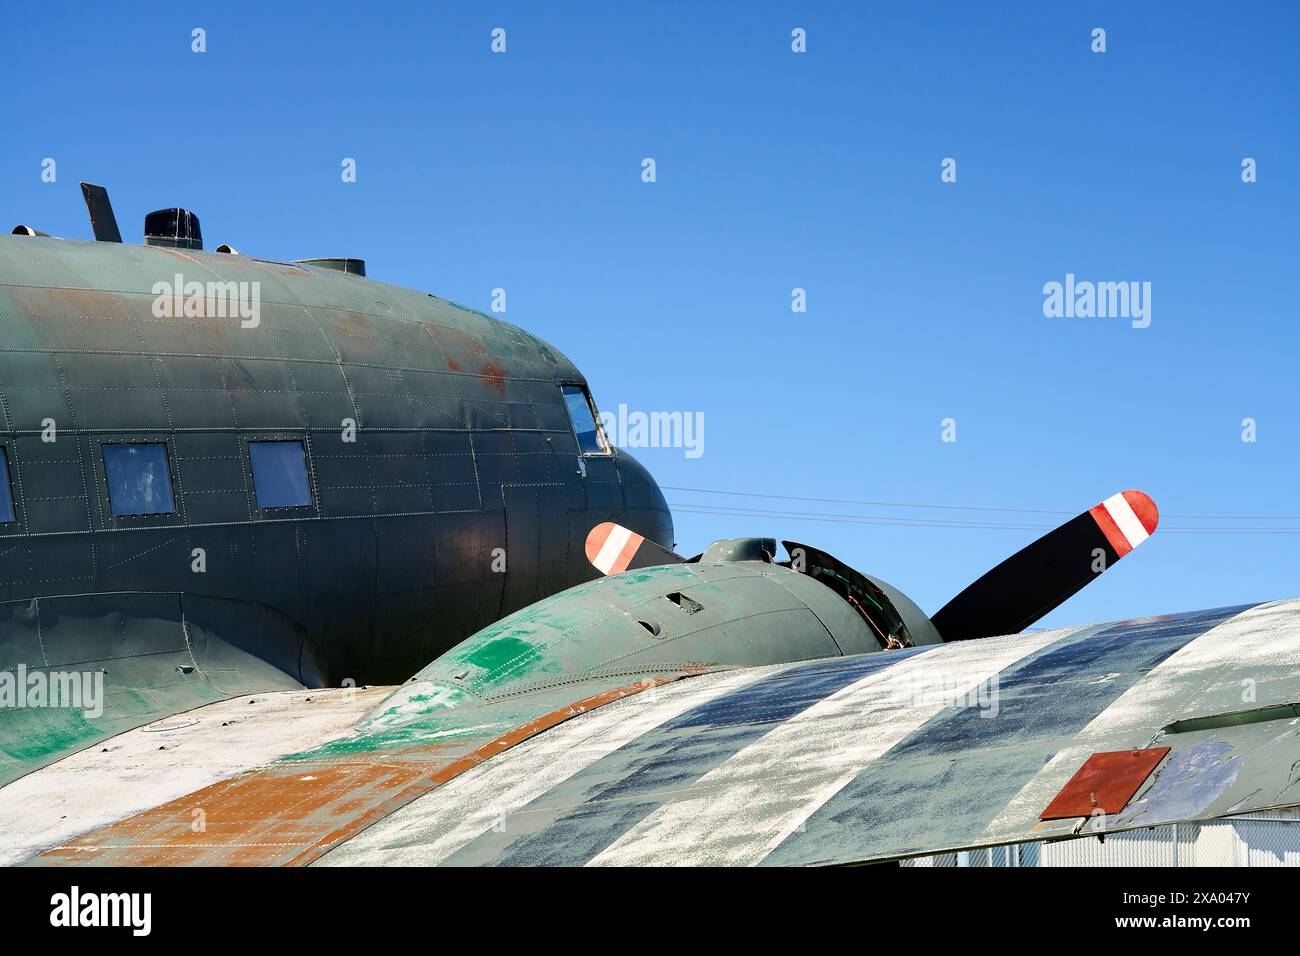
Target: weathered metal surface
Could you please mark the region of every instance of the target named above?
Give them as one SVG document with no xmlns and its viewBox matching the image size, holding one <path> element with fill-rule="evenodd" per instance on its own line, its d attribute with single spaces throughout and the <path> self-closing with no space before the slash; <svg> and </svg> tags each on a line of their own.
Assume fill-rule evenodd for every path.
<svg viewBox="0 0 1300 956">
<path fill-rule="evenodd" d="M 213 703 L 112 737 L 9 784 L 0 793 L 0 865 L 10 865 L 77 836 L 157 806 L 289 754 L 312 748 L 349 733 L 358 719 L 390 692 L 391 688 L 275 691 Z"/>
<path fill-rule="evenodd" d="M 1171 751 L 1122 810 L 1103 819 L 1107 831 L 1300 804 L 1300 722 L 1285 705 L 1300 698 L 1300 606 L 1297 601 L 702 674 L 606 702 L 598 708 L 550 708 L 564 719 L 520 719 L 575 689 L 558 681 L 548 689 L 513 694 L 510 668 L 484 667 L 475 694 L 435 687 L 385 700 L 352 735 L 64 845 L 39 862 L 417 864 L 821 864 L 856 862 L 1028 840 L 1091 835 L 1092 817 L 1040 822 L 1039 813 L 1092 753 L 1162 747 Z M 1203 720 L 1230 711 L 1248 675 L 1260 714 L 1248 721 Z M 205 840 L 186 830 L 196 805 L 208 807 Z"/>
<path fill-rule="evenodd" d="M 710 564 L 700 561 L 630 571 L 574 587 L 513 614 L 479 632 L 419 671 L 398 695 L 440 693 L 473 700 L 490 700 L 602 678 L 650 676 L 681 670 L 768 664 L 876 651 L 879 647 L 860 617 L 832 591 L 808 577 L 778 565 L 748 561 Z"/>
<path fill-rule="evenodd" d="M 1169 753 L 1169 748 L 1162 747 L 1098 753 L 1092 754 L 1040 815 L 1041 820 L 1075 819 L 1099 813 L 1117 814 L 1122 810 L 1163 758 Z"/>
<path fill-rule="evenodd" d="M 963 708 L 941 716 L 898 745 L 882 763 L 864 768 L 809 817 L 806 832 L 773 852 L 770 863 L 823 863 L 835 857 L 829 834 L 838 831 L 843 841 L 891 846 L 897 855 L 923 851 L 928 843 L 948 847 L 954 833 L 969 838 L 990 829 L 1026 785 L 1040 777 L 1044 763 L 1067 746 L 1086 740 L 1089 724 L 1117 704 L 1162 663 L 1195 639 L 1216 640 L 1205 636 L 1238 612 L 1240 608 L 1144 619 L 1119 625 L 1098 625 L 1064 638 L 998 675 L 997 717 L 983 718 L 977 708 Z M 1116 738 L 1098 740 L 1057 776 L 1049 795 L 1014 819 L 1017 833 L 1039 825 L 1038 814 L 1088 753 L 1145 745 L 1153 731 L 1124 724 Z M 1043 823 L 1043 833 L 1069 832 L 1069 824 Z M 889 810 L 902 798 L 910 809 L 906 816 Z M 943 786 L 947 781 L 961 781 L 958 787 Z"/>
<path fill-rule="evenodd" d="M 651 689 L 530 739 L 513 749 L 508 756 L 488 761 L 380 820 L 321 858 L 315 865 L 344 866 L 383 861 L 381 865 L 426 865 L 440 861 L 483 832 L 499 827 L 516 808 L 542 795 L 585 766 L 621 748 L 662 723 L 728 691 L 739 690 L 762 678 L 771 668 L 753 668 L 691 678 L 665 687 Z"/>
<path fill-rule="evenodd" d="M 468 726 L 446 709 L 434 705 L 426 740 L 418 745 L 393 746 L 393 737 L 380 728 L 352 739 L 341 749 L 328 745 L 211 786 L 47 850 L 32 862 L 47 864 L 70 863 L 97 865 L 307 865 L 376 821 L 452 779 L 540 733 L 597 708 L 673 680 L 664 677 L 608 689 L 509 727 L 519 711 L 499 704 L 495 713 L 479 713 Z M 196 808 L 205 820 L 201 831 L 193 826 Z"/>
<path fill-rule="evenodd" d="M 591 864 L 841 863 L 910 855 L 935 847 L 956 848 L 1074 835 L 1082 819 L 1040 824 L 1038 813 L 1091 752 L 1145 746 L 1173 718 L 1222 709 L 1221 701 L 1240 692 L 1240 675 L 1252 674 L 1261 702 L 1293 699 L 1300 681 L 1300 602 L 1285 602 L 1243 611 L 1223 611 L 951 644 L 887 654 L 757 669 L 743 689 L 727 689 L 681 713 L 672 704 L 679 693 L 700 694 L 721 677 L 709 675 L 656 692 L 656 706 L 671 716 L 612 752 L 586 755 L 584 720 L 557 729 L 529 750 L 483 766 L 446 793 L 425 797 L 331 853 L 322 863 Z M 1228 765 L 1237 783 L 1227 788 L 1220 773 L 1198 803 L 1185 805 L 1189 819 L 1300 802 L 1284 778 L 1300 754 L 1295 726 L 1276 728 L 1266 745 L 1239 749 L 1207 769 Z M 1180 747 L 1121 814 L 1106 821 L 1113 831 L 1158 816 L 1150 795 L 1196 792 L 1197 774 L 1177 771 Z M 577 752 L 540 794 L 515 786 L 569 746 Z M 495 793 L 491 826 L 464 800 Z M 458 808 L 475 814 L 477 829 L 449 824 Z M 1247 779 L 1267 784 L 1251 795 Z"/>
<path fill-rule="evenodd" d="M 0 679 L 28 683 L 36 674 L 50 684 L 58 674 L 77 673 L 102 680 L 102 697 L 94 702 L 87 696 L 79 706 L 18 706 L 8 699 L 0 709 L 0 786 L 55 760 L 135 726 L 235 695 L 303 687 L 298 663 L 303 637 L 293 622 L 264 608 L 198 597 L 157 594 L 118 594 L 58 597 L 0 604 Z"/>
<path fill-rule="evenodd" d="M 19 621 L 35 604 L 81 596 L 108 596 L 102 624 L 119 623 L 127 635 L 156 629 L 154 601 L 211 600 L 254 607 L 290 623 L 287 628 L 250 627 L 237 614 L 213 620 L 209 640 L 242 649 L 306 684 L 398 683 L 449 647 L 502 615 L 595 575 L 582 550 L 591 526 L 611 519 L 671 547 L 672 521 L 658 487 L 631 455 L 591 456 L 585 472 L 559 385 L 585 382 L 580 370 L 547 343 L 508 323 L 427 295 L 327 269 L 173 248 L 2 236 L 0 243 L 0 436 L 11 474 L 16 520 L 0 526 L 0 668 L 53 666 Z M 218 698 L 265 688 L 262 665 L 224 673 L 222 692 L 173 697 L 172 667 L 105 643 L 106 627 L 88 627 L 61 660 L 71 667 L 108 661 L 110 683 L 121 677 L 102 728 L 88 735 L 47 710 L 44 732 L 11 708 L 0 709 L 0 782 L 122 729 Z M 113 514 L 107 492 L 103 445 L 143 440 L 166 443 L 176 512 L 126 517 Z M 307 450 L 311 505 L 287 510 L 259 507 L 249 467 L 248 441 L 299 439 Z M 208 291 L 198 315 L 158 315 L 156 286 L 176 283 L 256 286 L 260 308 L 256 324 L 220 310 Z M 168 651 L 185 652 L 184 629 L 177 625 Z M 196 548 L 206 556 L 203 571 L 194 571 Z"/>
<path fill-rule="evenodd" d="M 556 380 L 583 381 L 579 370 L 548 346 L 511 325 L 424 295 L 332 272 L 234 257 L 99 243 L 29 243 L 0 240 L 0 373 L 20 515 L 4 569 L 0 598 L 139 587 L 237 596 L 286 611 L 328 646 L 335 679 L 402 680 L 445 648 L 498 616 L 543 596 L 538 550 L 511 546 L 538 526 L 548 546 L 544 561 L 570 583 L 593 578 L 580 548 L 591 525 L 614 517 L 670 546 L 668 511 L 645 471 L 620 453 L 581 478 L 575 441 Z M 134 520 L 114 518 L 105 505 L 98 444 L 108 436 L 167 439 L 181 513 Z M 241 440 L 267 434 L 308 438 L 317 503 L 308 515 L 264 515 L 253 498 Z M 243 329 L 239 318 L 153 317 L 150 288 L 179 272 L 200 279 L 261 283 L 261 320 L 257 328 Z M 531 500 L 509 517 L 503 490 L 521 483 L 549 488 L 561 506 L 556 515 L 539 517 Z M 189 572 L 190 546 L 206 545 L 211 559 L 202 578 Z M 59 422 L 59 443 L 40 441 L 45 417 Z M 507 549 L 506 571 L 491 569 L 492 546 Z M 359 423 L 356 443 L 343 441 L 343 419 Z M 508 582 L 516 604 L 501 604 Z"/>
</svg>

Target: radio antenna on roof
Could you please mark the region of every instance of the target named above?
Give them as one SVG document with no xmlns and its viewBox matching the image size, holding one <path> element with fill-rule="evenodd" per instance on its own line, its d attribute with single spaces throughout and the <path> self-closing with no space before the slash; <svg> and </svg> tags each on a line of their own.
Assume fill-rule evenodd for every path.
<svg viewBox="0 0 1300 956">
<path fill-rule="evenodd" d="M 102 186 L 81 182 L 81 188 L 96 241 L 122 243 L 122 239 L 106 188 Z"/>
</svg>

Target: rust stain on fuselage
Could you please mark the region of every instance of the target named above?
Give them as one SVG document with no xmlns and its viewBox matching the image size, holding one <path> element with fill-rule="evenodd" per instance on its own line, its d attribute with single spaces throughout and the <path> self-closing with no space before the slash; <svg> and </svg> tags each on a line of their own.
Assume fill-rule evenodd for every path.
<svg viewBox="0 0 1300 956">
<path fill-rule="evenodd" d="M 120 319 L 127 318 L 119 299 L 113 292 L 81 288 L 12 285 L 4 287 L 4 292 L 20 312 L 35 316 L 55 316 L 90 320 L 101 319 Z"/>
<path fill-rule="evenodd" d="M 376 822 L 468 770 L 550 728 L 596 708 L 687 676 L 679 674 L 647 679 L 602 692 L 540 716 L 512 730 L 470 746 L 446 744 L 355 754 L 350 757 L 280 762 L 207 787 L 45 851 L 29 862 L 39 865 L 175 866 L 180 865 L 254 866 L 259 865 L 306 866 Z"/>
<path fill-rule="evenodd" d="M 504 394 L 505 386 L 504 371 L 500 366 L 492 362 L 488 362 L 483 365 L 480 374 L 481 379 L 489 384 L 496 390 L 498 394 Z"/>
<path fill-rule="evenodd" d="M 422 326 L 438 347 L 444 351 L 457 351 L 480 357 L 488 353 L 480 339 L 462 330 L 431 322 L 426 322 Z"/>
</svg>

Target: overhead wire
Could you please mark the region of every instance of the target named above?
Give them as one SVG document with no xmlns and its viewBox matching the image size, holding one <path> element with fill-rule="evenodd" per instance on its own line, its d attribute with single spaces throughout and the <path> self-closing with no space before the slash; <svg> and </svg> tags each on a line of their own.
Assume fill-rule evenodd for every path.
<svg viewBox="0 0 1300 956">
<path fill-rule="evenodd" d="M 791 520 L 890 526 L 990 530 L 1049 531 L 1057 525 L 1024 522 L 911 516 L 813 511 L 802 509 L 767 509 L 749 505 L 739 507 L 709 502 L 682 501 L 669 503 L 673 509 L 684 513 L 733 517 L 753 517 Z M 1028 514 L 1070 516 L 1079 513 L 1065 510 L 952 505 L 929 502 L 905 502 L 806 496 L 696 488 L 664 485 L 665 490 L 691 493 L 814 503 L 834 503 L 890 508 L 977 512 L 988 514 Z M 1162 524 L 1160 529 L 1163 533 L 1186 534 L 1300 534 L 1300 526 L 1191 526 Z M 1167 514 L 1162 517 L 1180 520 L 1300 520 L 1300 516 L 1276 515 L 1219 515 Z"/>
<path fill-rule="evenodd" d="M 1070 510 L 1025 508 L 1015 507 L 941 504 L 928 502 L 908 502 L 786 495 L 782 494 L 662 485 L 665 490 L 737 497 L 751 497 L 781 500 L 862 505 L 863 506 L 1013 513 L 1072 515 L 1080 512 Z M 1192 520 L 1287 520 L 1300 521 L 1300 515 L 1256 514 L 1250 515 L 1172 513 L 1164 513 L 1162 517 Z"/>
</svg>

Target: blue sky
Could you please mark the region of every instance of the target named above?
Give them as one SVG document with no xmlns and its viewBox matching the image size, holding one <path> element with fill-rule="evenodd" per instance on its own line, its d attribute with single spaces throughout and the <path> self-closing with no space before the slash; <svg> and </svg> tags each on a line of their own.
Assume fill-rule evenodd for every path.
<svg viewBox="0 0 1300 956">
<path fill-rule="evenodd" d="M 599 406 L 704 413 L 705 454 L 689 460 L 679 448 L 638 450 L 676 505 L 803 513 L 801 517 L 676 512 L 680 551 L 692 553 L 716 537 L 756 533 L 808 541 L 907 590 L 928 611 L 1041 532 L 1020 528 L 904 526 L 808 517 L 849 514 L 997 525 L 1053 524 L 1068 515 L 917 509 L 705 494 L 673 488 L 1077 513 L 1124 487 L 1150 492 L 1163 512 L 1157 536 L 1044 623 L 1077 623 L 1300 594 L 1300 519 L 1202 519 L 1194 515 L 1297 516 L 1297 265 L 1300 5 L 1167 3 L 869 4 L 234 4 L 48 4 L 8 21 L 0 43 L 10 83 L 0 175 L 8 218 L 68 237 L 89 237 L 77 181 L 107 184 L 127 241 L 137 241 L 146 210 L 181 204 L 201 215 L 206 242 L 274 258 L 345 255 L 367 258 L 371 276 L 487 309 L 493 287 L 507 289 L 507 318 L 551 340 L 586 372 Z M 1151 282 L 1151 327 L 1136 330 L 1123 318 L 1045 318 L 1042 286 L 1069 273 L 1082 280 Z M 57 159 L 58 182 L 40 182 L 42 158 Z M 792 288 L 807 289 L 807 313 L 790 312 Z M 341 183 L 342 158 L 357 159 L 358 182 Z M 957 442 L 940 442 L 940 419 L 956 419 Z M 506 29 L 507 53 L 489 51 L 492 28 Z M 807 53 L 790 51 L 792 28 L 807 29 Z M 944 157 L 957 159 L 957 183 L 939 181 Z M 1242 158 L 1257 160 L 1258 182 L 1241 182 Z M 207 30 L 207 53 L 191 52 L 192 28 Z M 1092 28 L 1106 29 L 1107 52 L 1090 52 Z M 641 182 L 642 158 L 656 159 L 657 182 Z M 1257 419 L 1258 441 L 1241 441 L 1244 417 Z"/>
</svg>

